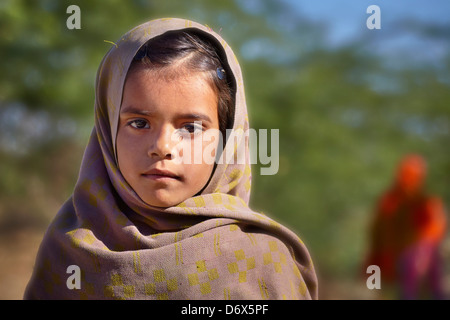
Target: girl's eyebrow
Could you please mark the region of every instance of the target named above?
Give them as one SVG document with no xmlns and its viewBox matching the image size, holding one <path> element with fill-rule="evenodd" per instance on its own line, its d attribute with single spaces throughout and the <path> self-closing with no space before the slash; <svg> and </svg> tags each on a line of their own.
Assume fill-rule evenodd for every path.
<svg viewBox="0 0 450 320">
<path fill-rule="evenodd" d="M 176 115 L 175 118 L 180 119 L 192 119 L 195 121 L 203 121 L 212 122 L 209 116 L 203 113 L 194 112 L 192 113 L 181 113 Z M 148 110 L 137 108 L 131 105 L 129 105 L 122 108 L 121 107 L 120 113 L 123 114 L 134 114 L 146 116 L 155 116 L 155 113 L 149 110 Z"/>
<path fill-rule="evenodd" d="M 198 120 L 203 121 L 211 122 L 211 120 L 209 116 L 205 114 L 201 113 L 183 113 L 185 114 L 181 114 L 177 115 L 177 118 L 184 119 L 192 119 L 196 121 Z"/>
<path fill-rule="evenodd" d="M 129 105 L 125 107 L 120 109 L 120 113 L 123 114 L 136 114 L 140 115 L 151 116 L 155 114 L 153 112 L 149 110 L 145 110 L 138 108 L 135 107 L 131 105 Z"/>
</svg>

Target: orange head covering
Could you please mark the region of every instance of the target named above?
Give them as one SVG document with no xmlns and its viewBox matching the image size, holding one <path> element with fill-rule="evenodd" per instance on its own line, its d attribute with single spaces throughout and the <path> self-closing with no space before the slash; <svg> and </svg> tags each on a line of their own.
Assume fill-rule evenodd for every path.
<svg viewBox="0 0 450 320">
<path fill-rule="evenodd" d="M 396 186 L 402 191 L 409 194 L 418 192 L 422 188 L 426 175 L 426 163 L 424 159 L 418 155 L 412 154 L 404 157 L 400 163 L 397 174 L 396 181 Z"/>
</svg>

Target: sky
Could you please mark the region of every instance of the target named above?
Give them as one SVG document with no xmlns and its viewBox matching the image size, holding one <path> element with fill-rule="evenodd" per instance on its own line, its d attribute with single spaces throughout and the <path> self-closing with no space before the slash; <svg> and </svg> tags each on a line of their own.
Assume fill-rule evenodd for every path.
<svg viewBox="0 0 450 320">
<path fill-rule="evenodd" d="M 302 15 L 316 22 L 323 22 L 329 25 L 328 29 L 330 41 L 336 44 L 344 43 L 367 31 L 366 20 L 371 15 L 365 12 L 370 5 L 376 5 L 380 8 L 381 16 L 381 29 L 386 29 L 387 32 L 393 32 L 397 24 L 407 19 L 413 19 L 429 23 L 450 24 L 450 0 L 321 0 L 317 1 L 305 0 L 282 0 L 289 4 Z"/>
<path fill-rule="evenodd" d="M 441 64 L 450 58 L 450 0 L 320 0 L 316 1 L 306 0 L 282 0 L 293 8 L 300 16 L 318 24 L 326 26 L 325 43 L 331 48 L 341 47 L 350 44 L 356 40 L 364 44 L 366 50 L 389 58 L 384 60 L 392 63 L 393 67 L 399 67 L 413 63 L 417 65 L 424 64 L 440 69 Z M 377 5 L 380 10 L 381 30 L 368 30 L 366 23 L 371 14 L 366 12 L 370 5 Z M 429 30 L 435 30 L 431 36 Z M 446 79 L 450 78 L 447 74 Z"/>
</svg>

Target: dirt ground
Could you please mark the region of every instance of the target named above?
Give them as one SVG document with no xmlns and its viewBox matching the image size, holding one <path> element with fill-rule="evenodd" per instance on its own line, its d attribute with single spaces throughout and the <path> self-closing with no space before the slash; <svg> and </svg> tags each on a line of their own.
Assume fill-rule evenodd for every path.
<svg viewBox="0 0 450 320">
<path fill-rule="evenodd" d="M 44 230 L 27 229 L 17 230 L 17 231 L 0 234 L 0 300 L 15 300 L 22 299 L 25 288 L 31 275 L 36 255 L 38 249 L 44 233 Z"/>
</svg>

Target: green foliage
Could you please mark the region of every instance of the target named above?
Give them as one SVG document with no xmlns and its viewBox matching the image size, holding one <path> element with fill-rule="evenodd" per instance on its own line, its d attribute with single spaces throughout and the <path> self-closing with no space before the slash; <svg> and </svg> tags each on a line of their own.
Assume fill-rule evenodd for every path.
<svg viewBox="0 0 450 320">
<path fill-rule="evenodd" d="M 375 203 L 382 192 L 390 185 L 398 162 L 406 153 L 420 153 L 427 159 L 429 167 L 428 187 L 430 191 L 443 197 L 445 202 L 449 204 L 450 194 L 448 188 L 450 177 L 449 146 L 450 94 L 448 83 L 439 80 L 437 72 L 412 68 L 395 72 L 384 67 L 381 58 L 357 55 L 357 48 L 345 48 L 337 51 L 317 51 L 313 55 L 305 57 L 296 65 L 268 67 L 247 86 L 252 112 L 250 120 L 262 127 L 280 128 L 280 172 L 275 176 L 255 176 L 253 204 L 262 210 L 272 212 L 302 234 L 322 269 L 333 274 L 350 275 L 356 273 L 364 256 L 367 229 Z M 401 89 L 380 90 L 370 82 L 375 73 L 396 83 Z M 248 64 L 247 74 L 257 74 L 260 67 L 256 62 Z M 266 79 L 276 79 L 270 85 Z M 450 74 L 450 67 L 446 65 L 447 74 Z"/>
</svg>

